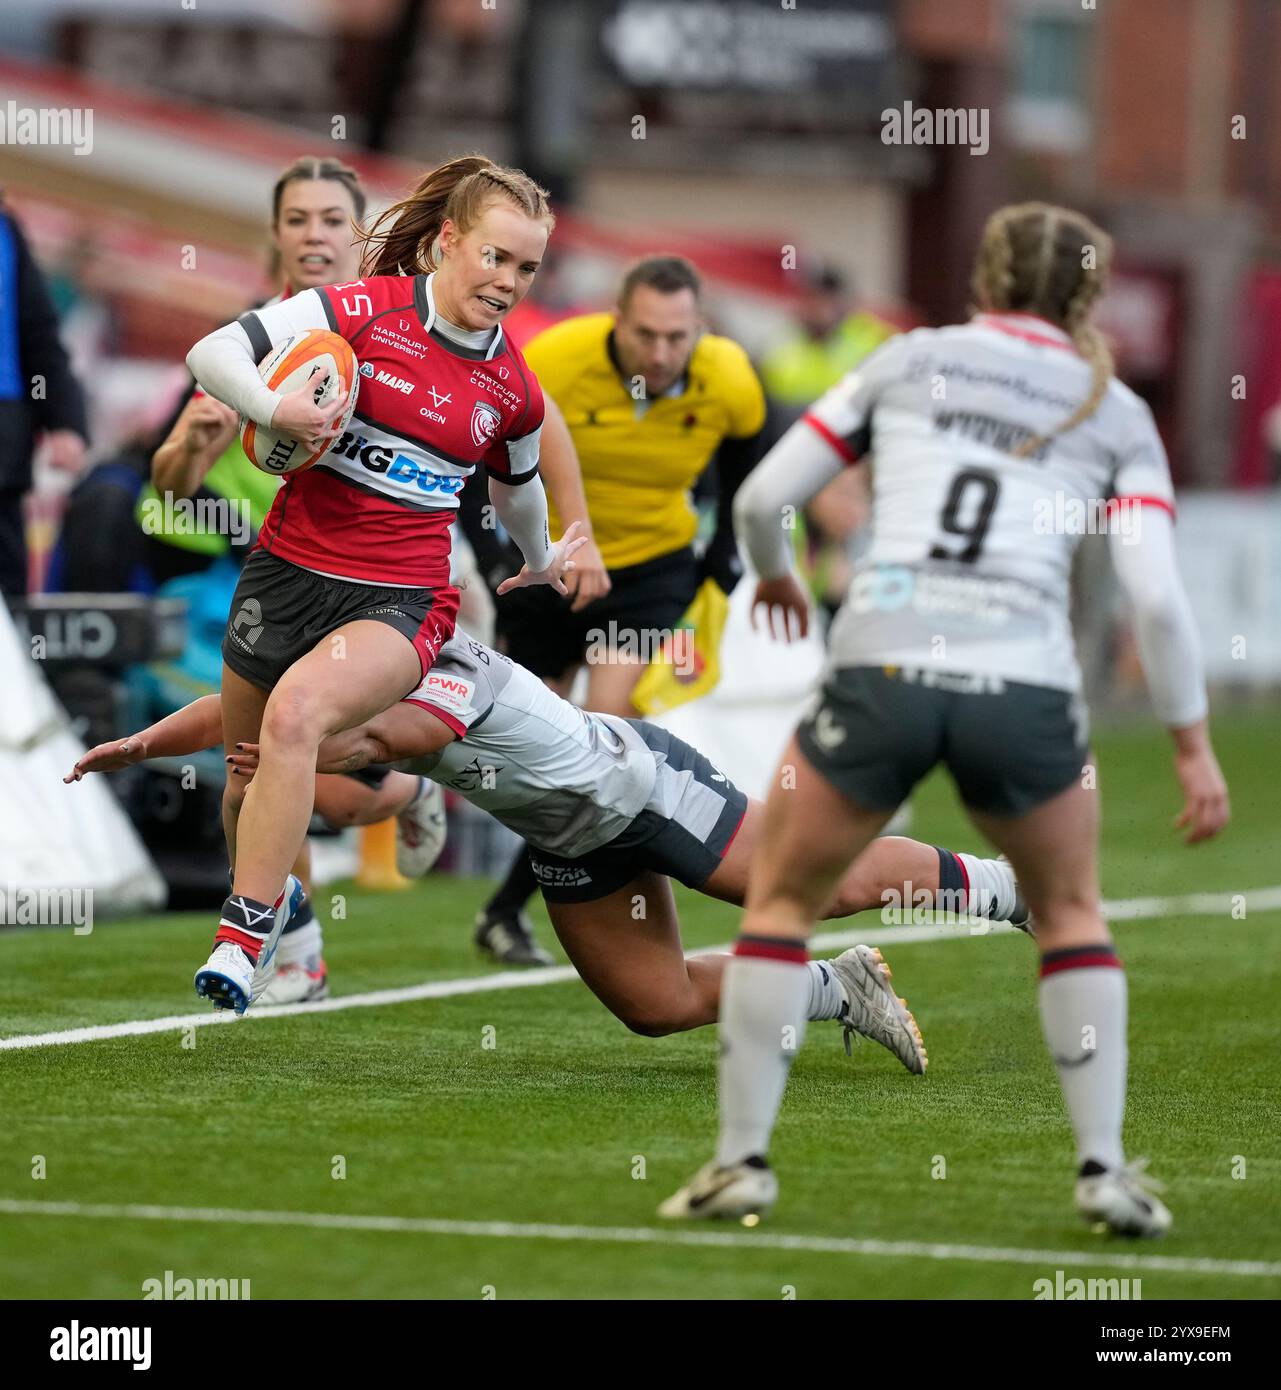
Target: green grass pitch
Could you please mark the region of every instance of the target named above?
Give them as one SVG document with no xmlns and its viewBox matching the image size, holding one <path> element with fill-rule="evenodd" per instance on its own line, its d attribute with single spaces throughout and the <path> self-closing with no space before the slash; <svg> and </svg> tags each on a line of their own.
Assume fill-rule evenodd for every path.
<svg viewBox="0 0 1281 1390">
<path fill-rule="evenodd" d="M 1281 1131 L 1275 1050 L 1281 913 L 1249 908 L 1250 890 L 1281 883 L 1275 838 L 1281 719 L 1269 708 L 1221 718 L 1217 743 L 1234 798 L 1234 823 L 1221 842 L 1186 851 L 1169 828 L 1178 798 L 1160 733 L 1120 731 L 1098 737 L 1105 814 L 1102 882 L 1109 898 L 1213 892 L 1245 894 L 1246 918 L 1177 915 L 1114 926 L 1130 978 L 1132 1064 L 1126 1147 L 1151 1158 L 1177 1223 L 1168 1240 L 1136 1246 L 1102 1239 L 1080 1226 L 1071 1207 L 1071 1140 L 1054 1073 L 1039 1038 L 1033 948 L 1018 935 L 883 946 L 927 1038 L 931 1071 L 917 1079 L 872 1044 L 844 1057 L 835 1025 L 814 1025 L 794 1070 L 772 1154 L 783 1188 L 776 1214 L 734 1248 L 157 1221 L 0 1213 L 0 1297 L 139 1298 L 149 1277 L 248 1278 L 254 1298 L 681 1298 L 1032 1297 L 1034 1279 L 1054 1276 L 1055 1265 L 750 1247 L 753 1237 L 786 1234 L 1080 1253 L 1067 1277 L 1142 1277 L 1142 1298 L 1278 1298 L 1281 1278 L 1099 1266 L 1097 1253 L 1275 1262 L 1281 1254 Z M 657 1227 L 654 1206 L 711 1153 L 716 1107 L 714 1029 L 657 1041 L 630 1035 L 576 982 L 194 1030 L 194 1048 L 178 1032 L 0 1053 L 0 1199 L 289 1211 L 604 1227 Z M 205 914 L 99 924 L 88 937 L 51 927 L 0 932 L 0 1029 L 4 1036 L 198 1011 L 189 981 L 209 942 Z M 350 894 L 348 920 L 327 925 L 327 952 L 336 994 L 487 973 L 470 946 L 470 923 L 484 885 L 437 877 L 397 895 Z M 916 796 L 915 836 L 960 848 L 977 847 L 945 780 L 935 777 Z M 680 892 L 688 945 L 728 941 L 738 918 L 730 908 Z"/>
</svg>

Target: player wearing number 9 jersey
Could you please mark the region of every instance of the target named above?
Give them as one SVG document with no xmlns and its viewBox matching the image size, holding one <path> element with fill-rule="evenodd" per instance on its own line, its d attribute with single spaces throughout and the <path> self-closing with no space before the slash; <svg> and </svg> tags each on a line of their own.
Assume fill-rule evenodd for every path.
<svg viewBox="0 0 1281 1390">
<path fill-rule="evenodd" d="M 263 756 L 252 799 L 224 796 L 224 821 L 234 876 L 209 959 L 195 977 L 196 991 L 221 1007 L 246 1007 L 257 967 L 269 960 L 289 910 L 288 871 L 303 841 L 313 805 L 315 752 L 324 737 L 382 709 L 422 681 L 454 627 L 459 594 L 449 583 L 449 528 L 462 484 L 478 465 L 486 466 L 494 508 L 526 558 L 525 567 L 505 587 L 560 582 L 576 542 L 549 543 L 546 501 L 536 467 L 543 403 L 537 383 L 503 333 L 501 320 L 527 293 L 554 224 L 544 191 L 524 175 L 473 155 L 434 169 L 366 235 L 365 277 L 349 284 L 310 290 L 252 313 L 201 340 L 188 356 L 188 366 L 207 391 L 257 423 L 309 444 L 333 443 L 316 466 L 285 479 L 238 585 L 223 646 L 222 720 L 227 745 L 259 739 Z M 359 408 L 343 438 L 333 439 L 347 393 L 319 408 L 310 383 L 284 396 L 261 381 L 258 361 L 292 336 L 312 328 L 336 331 L 354 347 L 362 372 Z"/>
<path fill-rule="evenodd" d="M 739 492 L 736 521 L 761 578 L 756 601 L 805 613 L 791 570 L 786 519 L 846 466 L 872 459 L 872 539 L 830 633 L 830 657 L 821 697 L 783 757 L 795 774 L 774 784 L 761 852 L 754 861 L 742 934 L 722 992 L 721 1134 L 716 1159 L 662 1208 L 670 1217 L 765 1209 L 777 1190 L 764 1156 L 787 1074 L 778 1030 L 805 1023 L 798 1001 L 806 936 L 839 867 L 866 845 L 913 786 L 940 761 L 947 766 L 973 821 L 1009 856 L 1032 911 L 1041 955 L 1040 1014 L 1076 1135 L 1080 1213 L 1123 1234 L 1160 1234 L 1171 1216 L 1125 1163 L 1121 1139 L 1126 1077 L 1126 984 L 1101 913 L 1096 865 L 1098 793 L 1080 771 L 1089 754 L 1068 610 L 1069 564 L 1088 523 L 1106 521 L 1117 575 L 1133 604 L 1138 641 L 1157 715 L 1173 734 L 1190 841 L 1214 835 L 1227 821 L 1227 796 L 1206 730 L 1207 701 L 1195 629 L 1173 558 L 1173 491 L 1164 452 L 1147 406 L 1112 377 L 1111 357 L 1089 318 L 1110 264 L 1111 240 L 1083 216 L 1042 203 L 1001 209 L 986 227 L 973 282 L 981 312 L 965 325 L 913 332 L 882 346 L 793 426 Z"/>
</svg>

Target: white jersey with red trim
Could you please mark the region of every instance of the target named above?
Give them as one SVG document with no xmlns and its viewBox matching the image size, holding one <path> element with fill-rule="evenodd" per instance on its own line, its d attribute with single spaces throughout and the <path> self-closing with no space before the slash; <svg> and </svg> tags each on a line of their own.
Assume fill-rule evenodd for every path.
<svg viewBox="0 0 1281 1390">
<path fill-rule="evenodd" d="M 478 464 L 510 484 L 536 478 L 544 400 L 535 377 L 499 326 L 487 348 L 466 348 L 438 330 L 430 276 L 373 276 L 349 284 L 309 290 L 243 315 L 239 321 L 259 362 L 275 346 L 306 329 L 331 329 L 349 341 L 359 362 L 360 385 L 357 406 L 348 429 L 312 469 L 287 476 L 261 532 L 260 544 L 278 557 L 331 576 L 384 585 L 442 587 L 448 583 L 450 534 L 459 492 Z"/>
<path fill-rule="evenodd" d="M 447 724 L 459 737 L 438 754 L 414 760 L 410 767 L 453 789 L 543 850 L 569 858 L 587 853 L 617 837 L 645 807 L 658 775 L 655 755 L 634 728 L 622 718 L 583 711 L 550 691 L 535 675 L 492 648 L 459 632 L 443 645 L 433 669 L 404 701 L 423 707 Z"/>
<path fill-rule="evenodd" d="M 1091 370 L 1058 327 L 1028 314 L 981 315 L 966 325 L 912 331 L 888 342 L 814 405 L 797 428 L 815 431 L 847 463 L 870 454 L 872 495 L 871 537 L 829 639 L 831 665 L 906 666 L 973 674 L 1074 691 L 1081 685 L 1069 619 L 1069 579 L 1072 556 L 1083 534 L 1110 529 L 1126 544 L 1142 525 L 1141 502 L 1173 512 L 1173 492 L 1165 452 L 1147 405 L 1115 379 L 1095 413 L 1066 434 L 1053 435 L 1091 391 Z M 1033 437 L 1051 437 L 1025 458 L 1013 451 Z"/>
</svg>

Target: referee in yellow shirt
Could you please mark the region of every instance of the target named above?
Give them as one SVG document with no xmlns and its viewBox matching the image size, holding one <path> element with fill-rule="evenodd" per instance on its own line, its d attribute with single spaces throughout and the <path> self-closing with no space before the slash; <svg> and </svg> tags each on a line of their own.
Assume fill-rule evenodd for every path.
<svg viewBox="0 0 1281 1390">
<path fill-rule="evenodd" d="M 703 331 L 700 278 L 691 262 L 676 256 L 653 256 L 633 264 L 624 275 L 615 311 L 570 318 L 545 330 L 524 347 L 524 356 L 564 418 L 578 458 L 592 537 L 604 564 L 610 587 L 600 598 L 564 600 L 545 586 L 518 590 L 497 600 L 497 633 L 506 652 L 564 694 L 591 647 L 586 709 L 635 717 L 631 694 L 663 632 L 675 629 L 706 577 L 731 592 L 742 571 L 732 525 L 733 496 L 759 457 L 765 410 L 764 392 L 745 351 L 732 340 Z M 477 943 L 505 961 L 549 959 L 533 943 L 524 907 L 537 885 L 524 850 L 506 880 L 477 919 Z M 715 533 L 700 557 L 692 547 L 699 524 L 690 493 L 698 479 L 714 462 L 718 491 Z M 561 534 L 555 490 L 550 488 L 551 534 Z"/>
</svg>

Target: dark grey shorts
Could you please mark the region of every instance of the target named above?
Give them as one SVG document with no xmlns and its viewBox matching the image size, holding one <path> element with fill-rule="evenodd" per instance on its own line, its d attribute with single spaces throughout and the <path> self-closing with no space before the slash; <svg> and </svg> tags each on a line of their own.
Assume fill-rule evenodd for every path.
<svg viewBox="0 0 1281 1390">
<path fill-rule="evenodd" d="M 854 803 L 868 810 L 893 810 L 905 800 L 916 784 L 940 762 L 947 766 L 965 806 L 996 815 L 1019 816 L 1059 793 L 1079 777 L 1089 749 L 1084 705 L 1077 696 L 1059 690 L 956 673 L 899 668 L 861 667 L 838 670 L 826 680 L 819 705 L 801 724 L 796 735 L 803 754 L 827 780 Z"/>
<path fill-rule="evenodd" d="M 225 662 L 239 676 L 262 689 L 271 690 L 294 662 L 311 651 L 323 638 L 345 624 L 360 619 L 376 620 L 395 628 L 416 648 L 423 677 L 431 668 L 441 645 L 452 635 L 458 606 L 458 591 L 451 587 L 442 589 L 386 587 L 329 578 L 282 559 L 258 547 L 244 564 L 232 602 L 221 651 Z"/>
<path fill-rule="evenodd" d="M 624 831 L 600 848 L 575 858 L 559 857 L 529 845 L 529 853 L 534 872 L 547 902 L 591 902 L 615 892 L 647 870 L 667 876 L 691 888 L 699 888 L 721 863 L 746 813 L 748 798 L 700 752 L 665 730 L 644 720 L 629 720 L 654 753 L 657 764 L 656 782 L 645 806 Z"/>
</svg>

